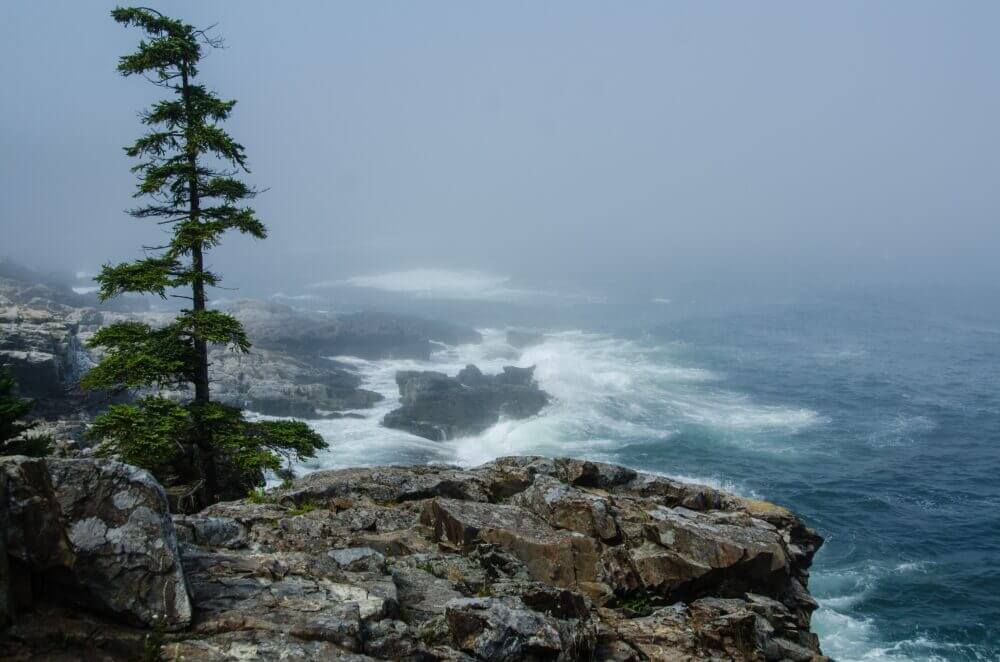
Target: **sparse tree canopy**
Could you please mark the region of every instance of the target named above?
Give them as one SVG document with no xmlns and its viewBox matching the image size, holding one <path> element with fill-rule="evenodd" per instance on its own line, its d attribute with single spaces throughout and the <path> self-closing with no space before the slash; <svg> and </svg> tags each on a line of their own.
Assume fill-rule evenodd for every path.
<svg viewBox="0 0 1000 662">
<path fill-rule="evenodd" d="M 139 115 L 148 131 L 124 150 L 139 162 L 132 169 L 140 177 L 135 196 L 148 202 L 128 212 L 137 219 L 152 219 L 172 232 L 164 245 L 144 248 L 143 258 L 104 266 L 97 280 L 102 301 L 129 292 L 182 298 L 191 302 L 171 324 L 157 328 L 135 321 L 115 323 L 95 333 L 89 345 L 105 350 L 105 358 L 82 379 L 85 388 L 118 390 L 134 388 L 191 385 L 195 394 L 189 403 L 176 403 L 157 396 L 145 397 L 132 404 L 114 406 L 96 419 L 90 435 L 105 442 L 103 450 L 162 475 L 178 461 L 198 468 L 209 502 L 219 493 L 217 464 L 222 458 L 248 476 L 280 465 L 281 456 L 309 457 L 326 444 L 302 422 L 251 423 L 238 410 L 210 401 L 208 346 L 227 345 L 237 352 L 249 352 L 250 343 L 241 324 L 232 316 L 207 308 L 207 289 L 218 285 L 221 277 L 205 267 L 205 255 L 231 230 L 263 240 L 267 230 L 247 203 L 258 192 L 238 178 L 248 171 L 244 149 L 219 124 L 227 119 L 237 102 L 223 99 L 196 81 L 205 49 L 222 45 L 204 31 L 146 8 L 116 8 L 111 17 L 126 27 L 137 27 L 146 34 L 135 52 L 119 58 L 118 70 L 124 77 L 139 75 L 170 94 Z"/>
</svg>

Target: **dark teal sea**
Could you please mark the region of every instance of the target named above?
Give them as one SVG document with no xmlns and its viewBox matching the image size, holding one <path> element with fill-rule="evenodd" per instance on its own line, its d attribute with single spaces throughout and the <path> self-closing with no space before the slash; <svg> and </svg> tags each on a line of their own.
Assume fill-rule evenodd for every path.
<svg viewBox="0 0 1000 662">
<path fill-rule="evenodd" d="M 628 463 L 684 474 L 708 474 L 795 509 L 828 538 L 816 560 L 811 589 L 823 606 L 814 619 L 826 653 L 839 659 L 1000 660 L 1000 315 L 994 300 L 923 301 L 915 297 L 844 297 L 805 304 L 776 305 L 734 315 L 667 324 L 655 329 L 651 339 L 666 346 L 665 354 L 717 373 L 717 386 L 745 396 L 756 405 L 814 412 L 814 422 L 789 428 L 733 429 L 695 422 L 682 423 L 667 444 L 637 437 L 625 440 L 619 457 Z"/>
</svg>

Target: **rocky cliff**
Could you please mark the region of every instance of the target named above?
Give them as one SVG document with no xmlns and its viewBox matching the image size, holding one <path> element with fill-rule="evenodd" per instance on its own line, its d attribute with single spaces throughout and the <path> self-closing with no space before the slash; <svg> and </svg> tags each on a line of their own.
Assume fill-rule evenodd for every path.
<svg viewBox="0 0 1000 662">
<path fill-rule="evenodd" d="M 815 604 L 807 592 L 808 567 L 822 539 L 782 507 L 611 465 L 568 459 L 511 456 L 470 470 L 441 466 L 389 467 L 318 472 L 254 500 L 221 503 L 195 515 L 167 517 L 163 498 L 145 474 L 113 462 L 6 459 L 0 472 L 0 515 L 9 517 L 5 556 L 15 570 L 0 577 L 0 597 L 13 621 L 0 645 L 2 659 L 119 660 L 129 659 L 240 660 L 818 660 L 823 659 L 809 625 Z"/>
</svg>

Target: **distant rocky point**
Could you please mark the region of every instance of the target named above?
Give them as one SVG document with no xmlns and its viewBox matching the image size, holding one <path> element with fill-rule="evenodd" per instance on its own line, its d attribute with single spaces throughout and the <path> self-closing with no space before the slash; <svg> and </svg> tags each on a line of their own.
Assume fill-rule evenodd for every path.
<svg viewBox="0 0 1000 662">
<path fill-rule="evenodd" d="M 484 375 L 475 365 L 469 365 L 454 377 L 433 371 L 399 371 L 396 376 L 402 406 L 386 415 L 382 422 L 387 427 L 403 430 L 431 440 L 444 440 L 482 432 L 503 418 L 522 419 L 538 414 L 549 401 L 548 395 L 540 389 L 533 376 L 534 368 L 505 367 L 502 373 L 495 375 Z"/>
<path fill-rule="evenodd" d="M 454 344 L 481 342 L 481 336 L 473 329 L 445 322 L 387 313 L 363 312 L 337 316 L 299 311 L 280 304 L 248 300 L 230 304 L 227 309 L 244 322 L 254 347 L 249 355 L 235 354 L 224 348 L 213 348 L 209 361 L 214 400 L 267 415 L 309 418 L 344 416 L 344 410 L 368 409 L 383 396 L 360 386 L 360 377 L 347 366 L 324 358 L 345 354 L 369 359 L 396 358 L 429 359 L 433 341 Z M 96 358 L 85 345 L 89 336 L 102 326 L 125 319 L 137 319 L 153 325 L 168 323 L 173 313 L 148 311 L 143 300 L 127 301 L 119 307 L 99 305 L 95 296 L 77 294 L 66 283 L 69 275 L 45 274 L 0 258 L 0 364 L 10 365 L 22 396 L 38 399 L 35 414 L 49 421 L 42 427 L 78 442 L 82 428 L 93 412 L 108 404 L 107 394 L 82 393 L 76 383 Z M 180 400 L 191 396 L 187 391 L 167 390 L 160 393 Z"/>
<path fill-rule="evenodd" d="M 370 360 L 385 359 L 408 359 L 429 360 L 433 341 L 455 345 L 482 342 L 482 336 L 473 329 L 446 322 L 430 320 L 412 316 L 373 312 L 363 312 L 334 316 L 298 311 L 281 304 L 253 301 L 245 301 L 232 305 L 230 310 L 243 324 L 249 336 L 257 347 L 308 357 L 348 355 Z"/>
</svg>

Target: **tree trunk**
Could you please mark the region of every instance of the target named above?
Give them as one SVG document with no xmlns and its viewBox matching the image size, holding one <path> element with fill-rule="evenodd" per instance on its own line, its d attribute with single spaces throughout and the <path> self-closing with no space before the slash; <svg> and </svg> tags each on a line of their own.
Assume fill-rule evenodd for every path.
<svg viewBox="0 0 1000 662">
<path fill-rule="evenodd" d="M 197 427 L 197 441 L 201 455 L 207 500 L 210 503 L 214 502 L 218 493 L 218 488 L 215 453 L 207 432 L 200 421 L 196 421 Z M 195 405 L 206 406 L 210 400 L 207 344 L 202 340 L 196 338 L 194 342 L 196 357 L 195 384 Z M 200 222 L 200 199 L 198 187 L 197 164 L 197 149 L 189 132 L 185 139 L 188 162 L 191 172 L 189 176 L 189 219 L 194 222 Z M 204 281 L 202 276 L 204 269 L 203 247 L 200 241 L 192 245 L 192 269 L 194 273 L 192 288 L 193 309 L 196 313 L 206 310 L 206 299 Z M 187 63 L 182 68 L 182 91 L 189 131 L 191 122 L 191 115 Z"/>
<path fill-rule="evenodd" d="M 198 443 L 201 454 L 207 500 L 208 503 L 214 503 L 217 499 L 219 488 L 217 475 L 215 450 L 207 432 L 198 420 Z M 195 377 L 195 404 L 204 406 L 210 402 L 208 367 L 207 345 L 204 341 L 195 339 L 195 346 L 197 365 Z M 204 283 L 196 278 L 193 284 L 194 311 L 204 311 L 206 306 Z M 203 257 L 202 248 L 199 243 L 193 251 L 193 264 L 196 271 L 200 272 L 203 267 Z M 192 195 L 192 212 L 197 213 L 197 197 Z"/>
</svg>

